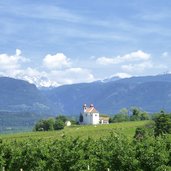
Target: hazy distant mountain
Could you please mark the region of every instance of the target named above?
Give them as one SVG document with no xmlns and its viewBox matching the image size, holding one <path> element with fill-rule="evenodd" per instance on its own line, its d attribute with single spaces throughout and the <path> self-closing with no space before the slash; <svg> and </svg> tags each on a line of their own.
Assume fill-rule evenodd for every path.
<svg viewBox="0 0 171 171">
<path fill-rule="evenodd" d="M 21 80 L 14 79 L 6 77 L 0 77 L 0 111 L 10 111 L 14 112 L 19 111 L 27 111 L 39 113 L 43 113 L 50 110 L 50 107 L 46 104 L 48 104 L 48 100 L 37 88 L 34 84 L 31 84 L 25 81 Z"/>
<path fill-rule="evenodd" d="M 54 103 L 54 106 L 58 107 L 59 112 L 66 114 L 79 114 L 82 104 L 87 103 L 87 104 L 94 103 L 99 112 L 104 113 L 112 114 L 118 112 L 121 108 L 125 107 L 129 108 L 132 106 L 136 106 L 140 107 L 145 110 L 151 112 L 159 111 L 162 109 L 169 111 L 171 111 L 171 77 L 170 73 L 165 75 L 149 76 L 139 77 L 135 77 L 104 82 L 98 82 L 78 84 L 68 85 L 63 86 L 51 89 L 51 90 L 44 92 L 44 94 L 50 101 Z"/>
<path fill-rule="evenodd" d="M 140 107 L 145 110 L 151 112 L 158 111 L 163 108 L 171 112 L 171 74 L 167 74 L 165 75 L 150 76 L 140 77 L 135 77 L 122 79 L 118 79 L 105 82 L 100 82 L 100 81 L 89 83 L 85 83 L 69 85 L 60 86 L 55 88 L 39 89 L 36 86 L 25 81 L 4 77 L 0 77 L 0 111 L 19 112 L 25 111 L 26 112 L 33 112 L 37 114 L 42 114 L 46 115 L 49 114 L 57 114 L 78 115 L 82 107 L 82 104 L 87 103 L 87 104 L 94 103 L 95 107 L 102 113 L 106 113 L 111 114 L 118 112 L 120 108 L 127 107 L 136 106 Z"/>
</svg>

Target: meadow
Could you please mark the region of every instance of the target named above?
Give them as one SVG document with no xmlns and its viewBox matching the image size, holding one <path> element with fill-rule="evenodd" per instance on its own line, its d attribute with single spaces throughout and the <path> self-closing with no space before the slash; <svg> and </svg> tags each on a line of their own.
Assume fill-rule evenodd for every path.
<svg viewBox="0 0 171 171">
<path fill-rule="evenodd" d="M 136 128 L 139 127 L 144 126 L 151 123 L 153 121 L 131 121 L 127 122 L 115 123 L 103 125 L 74 125 L 69 127 L 65 127 L 63 130 L 53 131 L 32 132 L 19 133 L 11 134 L 1 134 L 0 137 L 1 138 L 4 140 L 22 140 L 30 138 L 33 139 L 51 139 L 56 138 L 60 139 L 64 136 L 70 137 L 79 137 L 83 139 L 85 138 L 85 139 L 89 137 L 95 139 L 103 138 L 104 137 L 109 136 L 112 131 L 118 132 L 123 134 L 127 136 L 128 138 L 132 138 L 134 136 Z"/>
</svg>

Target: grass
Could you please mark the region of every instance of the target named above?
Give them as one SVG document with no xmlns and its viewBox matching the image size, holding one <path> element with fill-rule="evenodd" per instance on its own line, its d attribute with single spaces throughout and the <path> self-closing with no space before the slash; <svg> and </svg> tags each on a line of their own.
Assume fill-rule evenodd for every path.
<svg viewBox="0 0 171 171">
<path fill-rule="evenodd" d="M 111 131 L 117 131 L 125 135 L 129 138 L 132 138 L 134 134 L 137 127 L 141 127 L 153 121 L 129 121 L 131 122 L 113 123 L 114 124 L 100 125 L 95 126 L 93 125 L 80 125 L 68 127 L 65 127 L 65 129 L 58 131 L 38 132 L 32 132 L 18 133 L 5 135 L 0 135 L 0 139 L 1 138 L 4 140 L 23 140 L 29 138 L 38 139 L 42 139 L 46 140 L 56 138 L 61 138 L 65 135 L 66 136 L 78 137 L 79 136 L 81 138 L 86 138 L 90 137 L 95 139 L 102 138 L 109 135 Z"/>
</svg>

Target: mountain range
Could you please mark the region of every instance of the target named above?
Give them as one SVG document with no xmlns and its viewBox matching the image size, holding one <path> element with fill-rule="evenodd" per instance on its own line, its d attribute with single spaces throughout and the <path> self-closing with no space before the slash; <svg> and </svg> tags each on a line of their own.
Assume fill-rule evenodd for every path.
<svg viewBox="0 0 171 171">
<path fill-rule="evenodd" d="M 82 83 L 78 84 L 66 85 L 58 87 L 50 88 L 38 88 L 33 84 L 31 84 L 25 81 L 6 77 L 0 77 L 0 121 L 3 112 L 8 113 L 8 118 L 11 112 L 11 118 L 17 113 L 30 113 L 35 114 L 29 116 L 39 116 L 38 118 L 50 116 L 56 116 L 57 114 L 74 115 L 78 115 L 82 109 L 82 105 L 85 103 L 89 106 L 92 102 L 95 107 L 100 113 L 105 114 L 115 114 L 122 108 L 129 108 L 133 106 L 136 106 L 150 113 L 159 111 L 163 109 L 171 113 L 171 74 L 163 74 L 165 75 L 150 76 L 138 77 L 134 77 L 122 79 L 116 78 L 118 79 L 113 78 L 103 81 L 98 81 L 90 83 Z M 27 118 L 24 114 L 22 116 Z"/>
<path fill-rule="evenodd" d="M 100 81 L 89 83 L 76 84 L 72 85 L 67 85 L 51 89 L 42 93 L 53 103 L 54 103 L 54 107 L 59 108 L 61 113 L 70 114 L 79 114 L 82 104 L 86 103 L 88 104 L 93 103 L 97 109 L 101 113 L 109 114 L 113 114 L 117 113 L 120 109 L 125 107 L 129 109 L 130 107 L 135 106 L 139 107 L 146 111 L 150 112 L 156 112 L 162 110 L 160 109 L 164 109 L 167 111 L 171 111 L 171 74 L 167 74 L 163 75 L 152 76 L 138 77 L 134 77 L 123 79 L 118 79 L 106 82 Z"/>
</svg>

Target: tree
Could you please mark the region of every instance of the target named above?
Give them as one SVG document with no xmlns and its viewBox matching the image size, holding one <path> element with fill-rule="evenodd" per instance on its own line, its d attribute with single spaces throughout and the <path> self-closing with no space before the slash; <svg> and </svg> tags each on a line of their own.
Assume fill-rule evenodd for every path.
<svg viewBox="0 0 171 171">
<path fill-rule="evenodd" d="M 169 161 L 169 153 L 167 148 L 167 144 L 163 137 L 156 137 L 158 138 L 151 137 L 149 136 L 141 141 L 137 141 L 135 144 L 136 158 L 138 159 L 141 170 L 148 171 L 154 171 L 159 167 L 162 165 L 167 165 Z"/>
<path fill-rule="evenodd" d="M 66 120 L 67 122 L 67 117 L 63 116 L 64 115 L 60 115 L 55 118 L 57 119 L 52 118 L 44 119 L 38 121 L 35 125 L 33 130 L 38 131 L 51 131 L 55 129 L 56 130 L 63 129 L 65 125 Z"/>
<path fill-rule="evenodd" d="M 146 135 L 146 131 L 145 128 L 140 127 L 136 128 L 136 129 L 134 137 L 136 140 L 140 140 L 140 141 L 144 139 Z"/>
<path fill-rule="evenodd" d="M 52 131 L 53 129 L 54 131 L 54 126 L 55 122 L 54 118 L 49 118 L 49 120 L 48 118 L 46 122 L 48 130 Z"/>
<path fill-rule="evenodd" d="M 80 113 L 79 120 L 79 122 L 83 122 L 83 117 L 82 113 Z"/>
<path fill-rule="evenodd" d="M 54 128 L 55 120 L 52 118 L 50 118 L 46 120 L 45 119 L 39 120 L 36 124 L 34 128 L 35 131 L 47 131 L 54 130 Z"/>
<path fill-rule="evenodd" d="M 128 121 L 129 120 L 128 111 L 126 108 L 122 108 L 119 112 L 119 113 L 113 116 L 113 118 L 110 118 L 109 122 L 111 123 L 112 122 L 119 122 Z"/>
<path fill-rule="evenodd" d="M 55 120 L 54 129 L 56 130 L 60 130 L 64 128 L 65 124 L 63 121 L 64 120 L 58 119 Z"/>
<path fill-rule="evenodd" d="M 113 122 L 119 122 L 128 121 L 129 119 L 128 115 L 127 114 L 119 113 L 120 114 L 116 114 L 113 118 Z"/>
<path fill-rule="evenodd" d="M 136 120 L 140 120 L 141 112 L 139 108 L 135 107 L 134 107 L 131 109 L 132 113 L 131 120 L 135 121 Z"/>
<path fill-rule="evenodd" d="M 55 130 L 59 130 L 64 128 L 65 124 L 66 120 L 67 122 L 67 117 L 62 115 L 60 115 L 56 117 L 54 127 Z"/>
<path fill-rule="evenodd" d="M 64 122 L 64 123 L 68 120 L 66 116 L 62 115 L 60 115 L 56 117 L 56 120 L 60 120 Z"/>
<path fill-rule="evenodd" d="M 143 111 L 140 109 L 136 107 L 134 107 L 131 109 L 132 113 L 132 117 L 131 115 L 130 120 L 134 121 L 139 120 L 149 120 L 150 118 L 147 112 Z"/>
<path fill-rule="evenodd" d="M 44 131 L 45 130 L 44 121 L 45 120 L 39 120 L 35 125 L 34 130 L 37 131 Z"/>
<path fill-rule="evenodd" d="M 140 115 L 140 120 L 149 120 L 150 119 L 149 115 L 145 112 L 142 112 Z"/>
<path fill-rule="evenodd" d="M 155 136 L 161 135 L 169 133 L 171 133 L 171 117 L 167 114 L 163 113 L 159 115 L 155 120 L 155 131 L 154 129 L 155 133 Z"/>
</svg>

